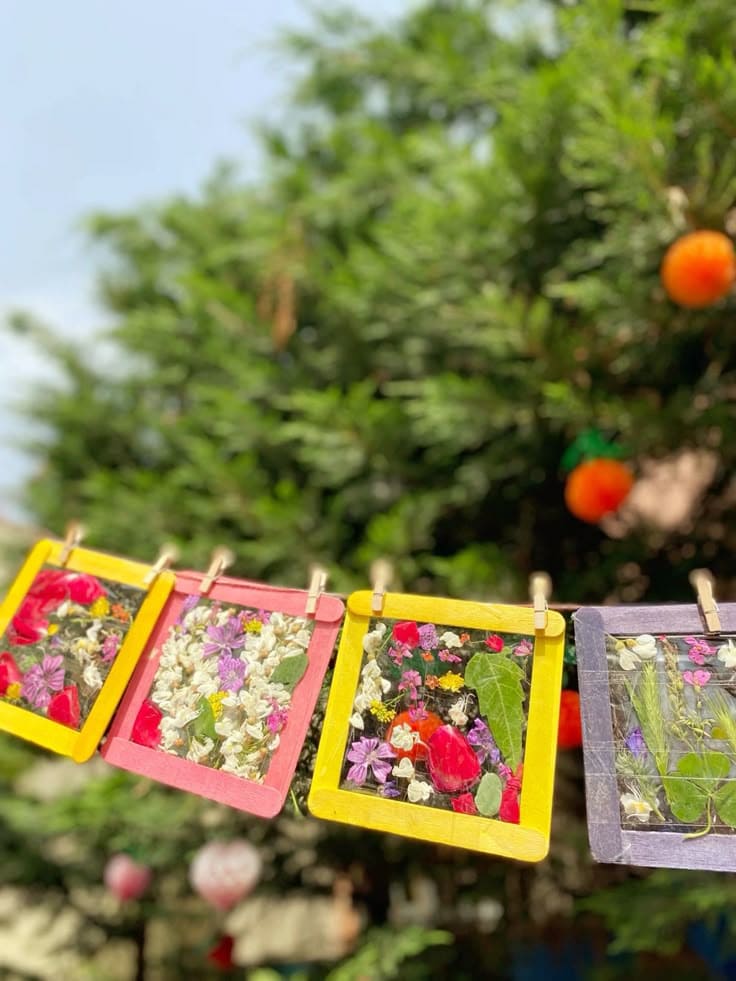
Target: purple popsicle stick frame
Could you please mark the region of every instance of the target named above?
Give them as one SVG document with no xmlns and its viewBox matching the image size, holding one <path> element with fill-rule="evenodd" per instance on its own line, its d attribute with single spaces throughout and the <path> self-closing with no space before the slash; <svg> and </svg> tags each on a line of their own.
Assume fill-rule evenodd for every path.
<svg viewBox="0 0 736 981">
<path fill-rule="evenodd" d="M 736 871 L 736 834 L 719 831 L 717 826 L 698 837 L 689 837 L 681 830 L 665 830 L 660 827 L 638 831 L 622 826 L 621 791 L 617 770 L 607 638 L 632 638 L 646 634 L 661 638 L 706 637 L 704 626 L 696 604 L 684 605 L 598 607 L 582 608 L 574 614 L 576 652 L 581 700 L 588 828 L 591 851 L 598 862 L 655 867 Z M 722 631 L 718 637 L 706 639 L 716 648 L 736 634 L 736 604 L 720 604 L 719 609 Z M 706 661 L 702 670 L 715 666 L 712 654 L 710 663 Z M 702 660 L 690 665 L 695 671 Z"/>
</svg>

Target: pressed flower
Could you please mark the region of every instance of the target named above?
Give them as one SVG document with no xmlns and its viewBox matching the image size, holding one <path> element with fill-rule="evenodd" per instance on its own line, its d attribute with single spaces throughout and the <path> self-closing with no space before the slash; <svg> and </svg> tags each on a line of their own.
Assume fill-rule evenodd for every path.
<svg viewBox="0 0 736 981">
<path fill-rule="evenodd" d="M 388 650 L 388 656 L 399 668 L 401 665 L 403 660 L 412 658 L 412 652 L 408 645 L 402 645 L 398 647 L 390 647 Z"/>
<path fill-rule="evenodd" d="M 58 624 L 50 623 L 46 630 L 47 636 L 52 636 L 57 633 L 59 628 Z"/>
<path fill-rule="evenodd" d="M 434 661 L 434 654 L 430 651 L 423 651 L 421 655 L 423 660 L 429 662 Z"/>
<path fill-rule="evenodd" d="M 657 642 L 655 636 L 644 634 L 620 643 L 615 646 L 619 654 L 619 661 L 621 668 L 628 671 L 638 668 L 642 661 L 649 660 L 655 657 L 657 653 Z"/>
<path fill-rule="evenodd" d="M 87 606 L 95 602 L 98 598 L 106 596 L 106 591 L 99 581 L 93 576 L 82 573 L 69 576 L 66 581 L 69 599 L 74 603 L 82 604 L 83 606 Z"/>
<path fill-rule="evenodd" d="M 419 643 L 426 651 L 430 651 L 438 646 L 439 641 L 435 625 L 430 623 L 422 625 L 418 628 L 419 638 Z"/>
<path fill-rule="evenodd" d="M 621 804 L 627 817 L 631 818 L 641 823 L 647 823 L 653 810 L 652 805 L 638 794 L 634 793 L 623 793 L 620 797 Z"/>
<path fill-rule="evenodd" d="M 466 709 L 466 704 L 465 699 L 460 698 L 452 705 L 448 711 L 449 716 L 454 725 L 461 727 L 467 723 L 468 719 L 465 709 Z"/>
<path fill-rule="evenodd" d="M 711 677 L 711 672 L 705 670 L 700 669 L 693 671 L 687 670 L 683 672 L 682 676 L 684 681 L 688 684 L 697 688 L 701 688 L 705 686 Z"/>
<path fill-rule="evenodd" d="M 519 657 L 524 657 L 533 653 L 533 645 L 531 641 L 525 638 L 524 637 L 512 650 L 512 655 Z"/>
<path fill-rule="evenodd" d="M 397 765 L 393 766 L 391 771 L 392 775 L 400 779 L 413 780 L 415 773 L 414 765 L 408 757 L 403 757 Z"/>
<path fill-rule="evenodd" d="M 448 672 L 440 677 L 438 686 L 445 690 L 455 692 L 464 686 L 464 680 L 463 676 L 452 672 Z"/>
<path fill-rule="evenodd" d="M 705 658 L 715 654 L 717 649 L 712 646 L 703 638 L 698 638 L 690 636 L 685 638 L 685 643 L 689 646 L 688 655 L 689 659 L 699 666 L 705 664 Z"/>
<path fill-rule="evenodd" d="M 359 712 L 355 712 L 350 718 L 349 721 L 350 725 L 354 728 L 362 731 L 366 727 L 362 716 Z"/>
<path fill-rule="evenodd" d="M 102 659 L 104 662 L 108 662 L 114 659 L 118 652 L 121 642 L 121 638 L 116 634 L 109 634 L 102 643 Z"/>
<path fill-rule="evenodd" d="M 449 793 L 468 790 L 478 780 L 481 770 L 477 756 L 463 734 L 457 729 L 448 725 L 444 725 L 435 730 L 428 742 L 428 768 L 434 787 L 439 791 Z"/>
<path fill-rule="evenodd" d="M 463 645 L 467 643 L 470 639 L 470 635 L 466 632 L 460 634 L 460 641 Z"/>
<path fill-rule="evenodd" d="M 451 805 L 454 812 L 477 815 L 478 813 L 472 793 L 467 792 L 451 799 Z"/>
<path fill-rule="evenodd" d="M 209 625 L 206 630 L 207 640 L 204 645 L 203 656 L 207 657 L 214 654 L 232 654 L 243 647 L 245 642 L 245 636 L 242 631 L 240 622 L 237 617 L 231 617 L 223 626 Z"/>
<path fill-rule="evenodd" d="M 439 652 L 438 656 L 440 661 L 448 663 L 458 663 L 462 661 L 462 657 L 458 655 L 451 653 L 449 650 L 445 649 Z"/>
<path fill-rule="evenodd" d="M 718 660 L 722 662 L 726 668 L 731 669 L 736 668 L 736 645 L 732 639 L 729 639 L 726 643 L 720 646 L 717 651 Z"/>
<path fill-rule="evenodd" d="M 111 609 L 108 599 L 105 596 L 101 596 L 93 602 L 89 609 L 91 615 L 96 618 L 104 618 L 110 613 Z"/>
<path fill-rule="evenodd" d="M 394 716 L 394 711 L 378 700 L 376 700 L 370 703 L 369 708 L 370 713 L 380 722 L 389 722 Z"/>
<path fill-rule="evenodd" d="M 260 620 L 256 619 L 251 619 L 246 622 L 244 626 L 247 633 L 256 634 L 262 633 L 263 625 Z"/>
<path fill-rule="evenodd" d="M 161 733 L 160 726 L 163 716 L 161 710 L 147 698 L 140 707 L 131 731 L 131 740 L 135 743 L 150 748 L 157 748 L 161 741 Z"/>
<path fill-rule="evenodd" d="M 400 796 L 400 792 L 395 782 L 387 780 L 385 783 L 378 788 L 379 795 L 385 798 L 395 798 Z"/>
<path fill-rule="evenodd" d="M 409 801 L 413 803 L 418 803 L 428 800 L 433 792 L 431 785 L 423 781 L 417 780 L 411 780 L 407 789 L 407 796 Z"/>
<path fill-rule="evenodd" d="M 279 708 L 278 705 L 274 705 L 272 712 L 267 716 L 266 723 L 269 730 L 273 734 L 280 732 L 286 724 L 289 714 L 287 710 Z"/>
<path fill-rule="evenodd" d="M 426 758 L 427 752 L 426 744 L 434 731 L 442 725 L 442 721 L 438 715 L 427 711 L 423 707 L 419 713 L 412 709 L 396 715 L 387 730 L 385 738 L 395 749 L 398 758 L 407 757 L 415 762 Z"/>
<path fill-rule="evenodd" d="M 16 682 L 9 685 L 8 686 L 5 692 L 5 697 L 11 701 L 17 701 L 21 698 L 22 686 L 20 682 Z"/>
<path fill-rule="evenodd" d="M 363 651 L 370 656 L 375 656 L 378 652 L 382 644 L 387 628 L 385 623 L 379 622 L 374 629 L 366 634 L 363 639 Z"/>
<path fill-rule="evenodd" d="M 64 675 L 63 656 L 59 655 L 55 656 L 45 655 L 41 663 L 32 665 L 26 672 L 22 684 L 22 697 L 35 708 L 45 708 L 49 703 L 52 692 L 61 691 L 64 686 Z"/>
<path fill-rule="evenodd" d="M 222 653 L 218 660 L 218 670 L 220 681 L 220 686 L 222 690 L 231 692 L 238 691 L 242 688 L 246 673 L 246 664 L 239 658 L 231 656 L 229 653 Z"/>
<path fill-rule="evenodd" d="M 128 622 L 130 615 L 123 605 L 119 604 L 112 604 L 110 611 L 111 615 L 116 619 L 122 622 Z"/>
<path fill-rule="evenodd" d="M 494 765 L 498 763 L 500 759 L 500 752 L 497 747 L 489 728 L 485 722 L 480 718 L 475 718 L 466 738 L 468 742 L 474 749 L 481 764 L 488 759 Z"/>
<path fill-rule="evenodd" d="M 462 646 L 460 638 L 457 633 L 450 631 L 446 631 L 440 636 L 439 640 L 442 645 L 447 648 L 458 648 Z"/>
<path fill-rule="evenodd" d="M 220 715 L 222 714 L 223 708 L 222 703 L 225 698 L 227 693 L 224 691 L 218 691 L 208 696 L 208 700 L 215 720 L 219 719 Z"/>
<path fill-rule="evenodd" d="M 404 750 L 411 750 L 420 738 L 419 733 L 407 723 L 402 723 L 393 728 L 388 740 L 393 748 Z"/>
<path fill-rule="evenodd" d="M 47 708 L 47 714 L 48 718 L 66 726 L 77 729 L 80 722 L 80 707 L 77 687 L 71 684 L 50 698 Z"/>
<path fill-rule="evenodd" d="M 371 772 L 378 783 L 384 783 L 391 771 L 391 763 L 386 761 L 396 758 L 396 754 L 389 744 L 385 742 L 381 742 L 376 738 L 359 737 L 360 739 L 352 743 L 351 748 L 347 754 L 347 759 L 353 764 L 347 774 L 347 780 L 358 785 L 364 784 Z"/>
<path fill-rule="evenodd" d="M 8 651 L 0 652 L 0 696 L 7 694 L 9 687 L 22 681 L 23 676 L 12 654 Z"/>
<path fill-rule="evenodd" d="M 439 682 L 439 677 L 435 675 L 428 674 L 425 679 L 425 686 L 431 690 L 437 689 Z"/>
<path fill-rule="evenodd" d="M 420 645 L 420 633 L 416 622 L 410 621 L 395 623 L 392 632 L 393 639 L 399 644 L 412 648 L 416 647 Z"/>
<path fill-rule="evenodd" d="M 401 680 L 398 686 L 398 690 L 405 690 L 406 688 L 419 686 L 422 682 L 421 675 L 415 670 L 408 670 L 403 672 Z"/>
<path fill-rule="evenodd" d="M 520 820 L 519 794 L 520 786 L 518 782 L 512 777 L 507 782 L 502 793 L 502 796 L 498 814 L 499 819 L 507 823 L 519 824 Z"/>
<path fill-rule="evenodd" d="M 427 712 L 425 704 L 423 700 L 420 700 L 407 711 L 410 719 L 415 722 L 418 721 L 422 721 L 428 718 L 432 714 Z"/>
<path fill-rule="evenodd" d="M 644 759 L 647 754 L 647 747 L 640 727 L 634 727 L 625 739 L 625 745 L 634 757 L 638 759 Z"/>
<path fill-rule="evenodd" d="M 14 616 L 8 629 L 7 639 L 12 646 L 23 646 L 36 644 L 43 638 L 47 624 L 43 621 L 38 621 L 34 622 L 22 619 L 19 615 Z"/>
<path fill-rule="evenodd" d="M 497 653 L 503 650 L 504 644 L 503 638 L 496 634 L 490 634 L 485 639 L 484 643 L 490 650 Z"/>
</svg>

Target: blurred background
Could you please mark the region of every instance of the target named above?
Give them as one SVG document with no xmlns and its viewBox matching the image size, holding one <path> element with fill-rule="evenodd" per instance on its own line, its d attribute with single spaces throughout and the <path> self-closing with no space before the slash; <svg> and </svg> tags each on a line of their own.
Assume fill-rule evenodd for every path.
<svg viewBox="0 0 736 981">
<path fill-rule="evenodd" d="M 670 301 L 660 279 L 662 256 L 675 239 L 695 229 L 736 230 L 736 25 L 730 0 L 414 0 L 353 0 L 347 6 L 202 2 L 52 5 L 0 2 L 0 190 L 4 219 L 0 247 L 0 572 L 6 582 L 34 536 L 80 517 L 90 546 L 152 561 L 160 541 L 177 541 L 184 566 L 202 568 L 217 543 L 234 549 L 236 575 L 302 587 L 315 560 L 327 566 L 336 592 L 364 586 L 373 560 L 391 558 L 401 590 L 523 603 L 531 571 L 545 569 L 565 603 L 691 600 L 688 572 L 707 564 L 724 599 L 732 595 L 736 376 L 733 294 L 698 310 Z M 736 977 L 736 934 L 728 913 L 735 889 L 728 875 L 594 866 L 587 847 L 581 750 L 560 751 L 551 857 L 535 868 L 315 821 L 305 802 L 325 693 L 286 808 L 275 822 L 262 822 L 94 762 L 80 769 L 6 737 L 0 744 L 0 977 L 116 981 L 214 977 L 350 979 Z M 604 442 L 637 474 L 634 489 L 617 514 L 585 523 L 571 514 L 564 497 L 570 450 Z M 191 890 L 188 864 L 205 842 L 232 837 L 246 841 L 262 863 L 253 892 L 225 916 Z M 139 899 L 105 883 L 105 868 L 123 852 L 148 885 Z M 576 690 L 574 649 L 568 649 L 565 687 Z"/>
</svg>

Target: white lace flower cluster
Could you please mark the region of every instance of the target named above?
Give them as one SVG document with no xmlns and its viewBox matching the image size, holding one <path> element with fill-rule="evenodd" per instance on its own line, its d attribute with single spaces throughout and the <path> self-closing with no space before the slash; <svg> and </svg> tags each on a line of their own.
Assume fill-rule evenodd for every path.
<svg viewBox="0 0 736 981">
<path fill-rule="evenodd" d="M 360 682 L 353 706 L 354 712 L 350 719 L 350 723 L 355 729 L 364 730 L 364 721 L 362 715 L 370 706 L 374 702 L 381 702 L 384 694 L 390 690 L 391 684 L 389 680 L 382 677 L 381 669 L 375 658 L 382 644 L 387 628 L 385 623 L 380 622 L 373 631 L 368 632 L 363 639 L 363 650 L 368 655 L 368 659 L 362 669 L 360 678 Z"/>
<path fill-rule="evenodd" d="M 246 632 L 244 646 L 230 654 L 246 664 L 244 684 L 238 691 L 224 691 L 221 686 L 217 654 L 204 655 L 208 626 L 223 627 L 239 612 L 232 608 L 219 609 L 213 616 L 212 607 L 197 606 L 185 616 L 182 625 L 173 627 L 164 643 L 151 697 L 164 715 L 160 725 L 162 749 L 256 782 L 263 782 L 270 756 L 280 743 L 279 732 L 269 728 L 268 719 L 275 713 L 290 708 L 291 692 L 283 683 L 270 680 L 273 672 L 285 659 L 306 653 L 310 642 L 311 624 L 305 619 L 274 613 L 258 632 Z M 199 714 L 203 697 L 210 701 L 215 719 L 214 728 L 217 741 L 208 736 L 193 739 L 187 744 L 186 728 Z"/>
</svg>

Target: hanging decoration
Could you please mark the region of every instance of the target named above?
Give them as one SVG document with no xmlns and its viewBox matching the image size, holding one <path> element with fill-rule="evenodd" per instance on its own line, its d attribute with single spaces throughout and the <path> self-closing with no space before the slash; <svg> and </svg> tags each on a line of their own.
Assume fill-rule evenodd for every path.
<svg viewBox="0 0 736 981">
<path fill-rule="evenodd" d="M 563 469 L 569 471 L 564 492 L 566 505 L 571 513 L 579 519 L 588 523 L 598 523 L 604 517 L 617 511 L 626 499 L 634 483 L 634 477 L 629 467 L 619 460 L 626 452 L 624 448 L 608 440 L 596 429 L 582 432 L 568 448 L 561 461 Z"/>
<path fill-rule="evenodd" d="M 88 759 L 97 748 L 174 581 L 172 574 L 162 570 L 151 579 L 151 566 L 82 549 L 72 535 L 67 542 L 42 540 L 33 548 L 0 608 L 0 728 L 81 762 Z"/>
<path fill-rule="evenodd" d="M 220 576 L 217 562 L 207 575 L 191 572 L 181 573 L 113 723 L 101 755 L 110 763 L 260 816 L 273 817 L 283 807 L 342 620 L 344 606 L 340 599 L 322 593 L 325 575 L 318 571 L 310 591 L 278 588 Z"/>
<path fill-rule="evenodd" d="M 733 680 L 736 658 L 736 605 L 715 606 L 701 601 L 698 605 L 585 608 L 574 615 L 583 727 L 588 826 L 592 854 L 597 861 L 635 865 L 736 871 L 736 698 Z"/>
<path fill-rule="evenodd" d="M 665 254 L 660 271 L 662 282 L 669 298 L 681 306 L 694 309 L 707 307 L 726 296 L 730 291 L 736 279 L 736 258 L 732 241 L 722 232 L 710 230 L 699 230 L 682 236 L 672 243 Z"/>
<path fill-rule="evenodd" d="M 559 614 L 547 611 L 545 628 L 535 631 L 533 609 L 393 594 L 357 592 L 350 597 L 309 798 L 310 811 L 320 817 L 529 861 L 541 860 L 548 850 L 565 623 Z"/>
<path fill-rule="evenodd" d="M 215 841 L 207 843 L 198 850 L 191 863 L 189 876 L 192 887 L 207 902 L 216 909 L 223 911 L 229 910 L 253 891 L 261 876 L 262 864 L 259 852 L 246 839 L 236 839 L 228 841 Z"/>
</svg>

